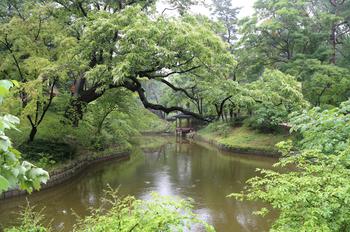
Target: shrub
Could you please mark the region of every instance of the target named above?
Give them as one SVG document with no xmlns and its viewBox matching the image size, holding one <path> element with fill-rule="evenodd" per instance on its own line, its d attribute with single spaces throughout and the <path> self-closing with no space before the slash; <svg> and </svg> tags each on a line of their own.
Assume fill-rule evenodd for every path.
<svg viewBox="0 0 350 232">
<path fill-rule="evenodd" d="M 248 125 L 248 126 L 254 129 L 256 129 L 263 132 L 271 132 L 280 130 L 280 124 L 284 123 L 288 121 L 288 114 L 285 109 L 282 108 L 284 107 L 277 107 L 272 105 L 266 104 L 257 107 L 252 116 L 245 121 Z"/>
<path fill-rule="evenodd" d="M 20 225 L 15 227 L 10 228 L 3 230 L 6 232 L 48 232 L 52 231 L 51 227 L 50 226 L 46 226 L 46 228 L 43 224 L 44 217 L 42 211 L 43 210 L 37 211 L 36 211 L 35 207 L 31 206 L 27 201 L 27 205 L 24 209 L 20 214 Z"/>
</svg>

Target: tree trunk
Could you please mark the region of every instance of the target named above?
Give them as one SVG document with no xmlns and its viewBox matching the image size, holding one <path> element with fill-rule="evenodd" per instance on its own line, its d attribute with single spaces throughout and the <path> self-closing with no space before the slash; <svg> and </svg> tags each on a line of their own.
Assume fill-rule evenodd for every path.
<svg viewBox="0 0 350 232">
<path fill-rule="evenodd" d="M 36 134 L 37 132 L 37 127 L 34 126 L 33 128 L 33 125 L 29 136 L 28 142 L 33 142 Z"/>
<path fill-rule="evenodd" d="M 65 113 L 65 117 L 71 120 L 73 127 L 78 127 L 79 123 L 79 122 L 83 117 L 83 111 L 84 105 L 85 103 L 77 99 L 72 99 L 70 102 L 69 106 L 66 109 Z"/>
<path fill-rule="evenodd" d="M 89 103 L 99 98 L 107 89 L 118 88 L 123 87 L 133 92 L 136 92 L 139 96 L 139 97 L 145 108 L 162 111 L 167 114 L 175 111 L 179 111 L 187 115 L 190 115 L 197 119 L 210 122 L 210 120 L 205 118 L 201 115 L 194 112 L 192 112 L 181 107 L 176 106 L 168 107 L 158 104 L 154 104 L 149 102 L 145 95 L 145 91 L 142 87 L 140 82 L 134 77 L 130 77 L 127 81 L 119 85 L 111 84 L 105 89 L 101 91 L 95 91 L 102 85 L 97 85 L 86 90 L 84 90 L 80 93 L 78 98 L 75 98 L 70 101 L 70 105 L 67 108 L 65 112 L 65 117 L 73 121 L 73 126 L 77 126 L 79 122 L 82 118 L 84 113 L 84 107 Z"/>
</svg>

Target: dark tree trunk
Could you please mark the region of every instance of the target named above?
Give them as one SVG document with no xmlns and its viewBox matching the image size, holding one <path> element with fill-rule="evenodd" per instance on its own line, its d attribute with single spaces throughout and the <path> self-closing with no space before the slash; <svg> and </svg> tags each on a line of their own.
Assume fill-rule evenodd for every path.
<svg viewBox="0 0 350 232">
<path fill-rule="evenodd" d="M 39 101 L 37 101 L 36 108 L 36 113 L 33 121 L 32 116 L 28 115 L 27 114 L 27 119 L 28 119 L 32 128 L 30 133 L 29 136 L 28 142 L 32 142 L 34 139 L 37 132 L 39 126 L 43 120 L 48 110 L 51 105 L 52 101 L 54 97 L 54 88 L 57 81 L 57 79 L 54 79 L 50 89 L 50 95 L 48 101 L 44 106 L 42 110 L 41 115 L 39 114 L 40 112 L 41 105 Z"/>
<path fill-rule="evenodd" d="M 83 86 L 85 85 L 85 80 L 83 79 L 78 79 L 75 84 L 75 87 L 73 93 L 73 97 L 70 102 L 66 109 L 64 114 L 67 119 L 71 120 L 72 124 L 74 127 L 78 127 L 79 123 L 79 121 L 83 118 L 84 112 L 84 110 L 87 104 L 97 99 L 101 96 L 103 95 L 104 91 L 96 92 L 96 89 L 101 86 L 97 85 L 96 86 L 89 88 L 91 89 L 84 90 Z M 110 88 L 115 88 L 116 86 L 111 85 Z"/>
<path fill-rule="evenodd" d="M 114 88 L 118 88 L 123 87 L 133 92 L 138 93 L 139 97 L 145 108 L 162 111 L 167 114 L 175 111 L 179 111 L 187 115 L 190 115 L 197 119 L 205 121 L 210 121 L 201 115 L 190 111 L 178 106 L 166 107 L 162 105 L 150 103 L 146 97 L 145 91 L 142 87 L 140 82 L 135 78 L 129 77 L 127 81 L 122 84 L 118 85 L 110 84 L 105 90 Z M 65 117 L 73 121 L 73 125 L 77 126 L 79 121 L 83 118 L 84 110 L 85 106 L 89 103 L 97 99 L 103 95 L 104 91 L 95 92 L 101 85 L 97 85 L 89 89 L 84 90 L 80 93 L 78 98 L 75 98 L 70 101 L 70 105 L 67 108 L 65 112 Z"/>
<path fill-rule="evenodd" d="M 28 142 L 33 142 L 36 134 L 37 132 L 37 127 L 32 127 L 29 137 Z"/>
<path fill-rule="evenodd" d="M 202 115 L 203 115 L 203 99 L 202 98 L 198 98 L 195 102 L 196 102 L 197 109 L 199 114 Z"/>
<path fill-rule="evenodd" d="M 224 119 L 224 115 L 223 117 L 224 110 L 224 106 L 226 101 L 230 99 L 233 96 L 229 96 L 227 97 L 221 101 L 221 103 L 219 107 L 216 103 L 215 106 L 217 112 L 217 116 L 218 118 L 216 119 L 220 119 L 221 116 L 223 121 Z"/>
</svg>

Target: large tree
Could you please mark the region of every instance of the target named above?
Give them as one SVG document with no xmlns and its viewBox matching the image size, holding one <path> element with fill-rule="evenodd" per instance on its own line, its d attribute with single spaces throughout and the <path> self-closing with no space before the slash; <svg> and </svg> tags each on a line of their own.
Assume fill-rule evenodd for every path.
<svg viewBox="0 0 350 232">
<path fill-rule="evenodd" d="M 82 117 L 84 105 L 98 98 L 108 89 L 122 87 L 137 93 L 141 101 L 146 108 L 161 110 L 167 113 L 174 111 L 180 111 L 202 119 L 202 116 L 179 106 L 171 106 L 167 107 L 149 101 L 141 80 L 154 80 L 161 83 L 175 91 L 180 91 L 186 94 L 187 90 L 179 86 L 175 86 L 168 81 L 173 75 L 182 76 L 194 76 L 198 78 L 225 78 L 234 61 L 231 55 L 227 52 L 227 48 L 224 42 L 210 30 L 206 22 L 189 16 L 179 18 L 151 17 L 144 13 L 139 6 L 125 8 L 117 14 L 105 12 L 90 12 L 76 48 L 77 54 L 75 59 L 80 63 L 81 70 L 76 72 L 72 103 L 68 115 L 77 117 L 74 121 Z"/>
<path fill-rule="evenodd" d="M 202 115 L 184 107 L 174 105 L 166 106 L 150 101 L 143 83 L 150 80 L 160 83 L 176 92 L 181 92 L 189 96 L 186 89 L 173 84 L 168 80 L 175 75 L 185 78 L 209 79 L 214 78 L 220 79 L 226 78 L 234 62 L 232 57 L 227 51 L 227 45 L 212 31 L 210 22 L 199 17 L 191 17 L 184 12 L 190 2 L 170 1 L 174 5 L 182 4 L 182 16 L 177 18 L 167 17 L 157 14 L 152 8 L 154 1 L 98 1 L 54 0 L 34 1 L 29 2 L 15 1 L 6 1 L 1 6 L 3 16 L 2 35 L 0 55 L 4 60 L 1 70 L 2 78 L 14 77 L 23 83 L 20 96 L 24 113 L 33 128 L 28 140 L 32 141 L 57 92 L 71 92 L 72 97 L 65 113 L 76 125 L 83 116 L 86 105 L 103 95 L 106 90 L 116 88 L 123 88 L 136 93 L 145 107 L 166 112 L 179 111 L 204 120 Z"/>
</svg>

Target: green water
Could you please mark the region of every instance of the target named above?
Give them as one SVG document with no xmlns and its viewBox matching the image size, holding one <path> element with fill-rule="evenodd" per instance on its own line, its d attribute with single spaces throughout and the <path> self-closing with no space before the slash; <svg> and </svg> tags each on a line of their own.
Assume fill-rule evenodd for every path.
<svg viewBox="0 0 350 232">
<path fill-rule="evenodd" d="M 91 166 L 76 177 L 56 187 L 38 192 L 27 197 L 31 204 L 40 208 L 45 207 L 44 212 L 48 220 L 53 219 L 52 224 L 56 231 L 70 231 L 76 219 L 71 210 L 80 216 L 88 215 L 90 207 L 95 207 L 99 205 L 99 200 L 108 184 L 112 187 L 119 187 L 122 195 L 130 194 L 142 198 L 147 198 L 152 191 L 165 195 L 173 195 L 193 198 L 195 202 L 195 211 L 203 219 L 214 225 L 217 231 L 222 232 L 233 231 L 237 232 L 246 231 L 267 231 L 273 220 L 273 215 L 262 218 L 251 214 L 263 205 L 256 202 L 240 202 L 224 197 L 228 194 L 242 190 L 245 181 L 256 174 L 255 168 L 269 168 L 277 160 L 270 158 L 246 155 L 230 154 L 220 151 L 204 144 L 190 143 L 186 141 L 179 143 L 172 136 L 166 143 L 151 150 L 141 151 L 137 148 L 132 154 L 130 160 L 124 161 L 108 161 Z M 15 224 L 18 212 L 26 203 L 26 197 L 18 197 L 0 201 L 0 224 L 7 226 Z"/>
</svg>

